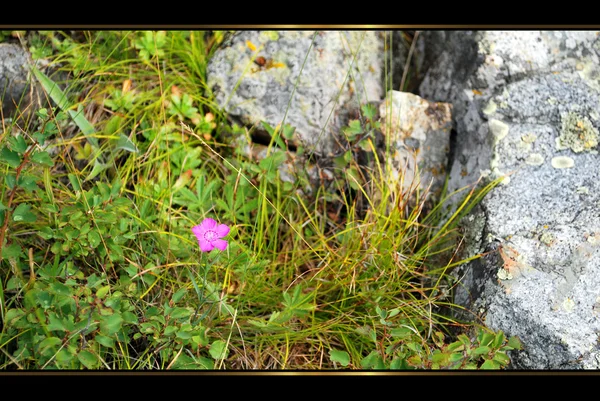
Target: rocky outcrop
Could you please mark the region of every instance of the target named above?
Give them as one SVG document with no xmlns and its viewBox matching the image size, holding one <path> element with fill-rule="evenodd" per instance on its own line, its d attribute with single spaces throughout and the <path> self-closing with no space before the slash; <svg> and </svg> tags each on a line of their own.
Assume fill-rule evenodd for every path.
<svg viewBox="0 0 600 401">
<path fill-rule="evenodd" d="M 389 165 L 388 177 L 391 181 L 400 183 L 402 191 L 409 193 L 419 189 L 419 194 L 432 200 L 438 196 L 445 180 L 452 125 L 452 106 L 447 103 L 430 102 L 414 94 L 396 91 L 389 91 L 385 101 L 380 102 L 379 109 L 381 130 L 385 139 L 387 150 L 389 147 L 389 159 L 384 161 Z"/>
<path fill-rule="evenodd" d="M 597 32 L 574 31 L 506 32 L 431 31 L 422 34 L 420 61 L 427 73 L 418 93 L 429 100 L 452 103 L 457 136 L 449 183 L 449 192 L 475 182 L 482 175 L 488 179 L 505 177 L 501 184 L 489 193 L 468 219 L 465 227 L 469 241 L 465 256 L 486 252 L 490 253 L 455 272 L 462 280 L 454 299 L 481 316 L 487 327 L 521 337 L 525 350 L 513 355 L 512 367 L 533 369 L 600 368 L 600 351 L 598 344 L 600 329 L 600 160 L 598 154 L 598 129 L 600 125 L 600 45 Z"/>
<path fill-rule="evenodd" d="M 296 128 L 293 143 L 319 155 L 330 155 L 340 148 L 340 142 L 345 140 L 339 134 L 340 128 L 348 123 L 350 114 L 359 110 L 359 106 L 370 101 L 380 101 L 383 96 L 383 42 L 380 34 L 375 31 L 243 31 L 237 33 L 214 54 L 209 63 L 207 71 L 207 83 L 220 107 L 246 125 L 254 126 L 260 135 L 262 120 L 274 127 L 284 122 Z"/>
<path fill-rule="evenodd" d="M 20 46 L 14 44 L 4 43 L 0 43 L 0 98 L 2 102 L 2 115 L 5 118 L 13 118 L 17 113 L 19 118 L 32 113 L 33 109 L 39 107 L 41 94 L 36 84 L 31 85 L 32 76 L 28 67 L 28 62 L 29 54 Z"/>
</svg>

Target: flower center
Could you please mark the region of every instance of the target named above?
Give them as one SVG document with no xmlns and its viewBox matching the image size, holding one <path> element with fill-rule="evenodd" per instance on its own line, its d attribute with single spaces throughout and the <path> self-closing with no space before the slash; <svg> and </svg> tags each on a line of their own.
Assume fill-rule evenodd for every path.
<svg viewBox="0 0 600 401">
<path fill-rule="evenodd" d="M 210 242 L 214 241 L 217 237 L 217 233 L 215 231 L 209 230 L 205 232 L 204 237 L 205 240 Z"/>
</svg>

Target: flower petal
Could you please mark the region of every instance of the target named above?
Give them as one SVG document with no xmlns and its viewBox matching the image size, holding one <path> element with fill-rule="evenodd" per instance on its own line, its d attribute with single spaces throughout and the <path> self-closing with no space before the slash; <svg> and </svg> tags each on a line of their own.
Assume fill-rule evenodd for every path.
<svg viewBox="0 0 600 401">
<path fill-rule="evenodd" d="M 198 240 L 202 239 L 205 232 L 201 225 L 199 225 L 192 227 L 192 231 L 198 239 Z"/>
<path fill-rule="evenodd" d="M 220 238 L 224 237 L 229 233 L 230 229 L 227 225 L 223 224 L 221 224 L 217 226 L 215 230 L 216 231 Z"/>
<path fill-rule="evenodd" d="M 213 250 L 214 248 L 214 247 L 213 243 L 210 242 L 202 239 L 198 241 L 199 243 L 200 248 L 202 252 L 209 252 Z"/>
<path fill-rule="evenodd" d="M 217 240 L 212 241 L 212 245 L 222 251 L 224 251 L 226 248 L 228 244 L 228 242 L 224 240 L 220 239 L 215 239 Z"/>
<path fill-rule="evenodd" d="M 206 230 L 213 230 L 216 228 L 217 224 L 217 223 L 214 219 L 210 218 L 205 218 L 201 224 L 201 226 Z"/>
</svg>

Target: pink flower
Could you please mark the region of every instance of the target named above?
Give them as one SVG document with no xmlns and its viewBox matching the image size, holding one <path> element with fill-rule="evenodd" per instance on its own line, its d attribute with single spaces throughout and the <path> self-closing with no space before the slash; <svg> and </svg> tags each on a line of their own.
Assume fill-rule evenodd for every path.
<svg viewBox="0 0 600 401">
<path fill-rule="evenodd" d="M 230 229 L 227 225 L 223 224 L 217 225 L 217 222 L 211 218 L 206 218 L 201 224 L 193 227 L 192 231 L 197 237 L 200 248 L 202 252 L 211 252 L 215 247 L 222 251 L 225 250 L 228 244 L 226 240 L 220 239 L 229 233 Z"/>
</svg>

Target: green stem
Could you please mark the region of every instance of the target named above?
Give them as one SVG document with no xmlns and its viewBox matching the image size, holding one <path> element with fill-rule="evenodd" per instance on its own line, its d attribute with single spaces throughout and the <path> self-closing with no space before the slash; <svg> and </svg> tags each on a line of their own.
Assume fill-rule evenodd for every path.
<svg viewBox="0 0 600 401">
<path fill-rule="evenodd" d="M 188 269 L 188 274 L 193 284 L 199 299 L 199 304 L 191 320 L 195 323 L 192 324 L 195 325 L 198 321 L 203 320 L 206 316 L 212 309 L 212 304 L 215 302 L 208 302 L 204 295 L 207 284 L 207 279 L 209 267 L 208 262 L 204 269 L 204 276 L 202 286 L 202 293 L 200 290 L 193 276 Z M 196 317 L 203 305 L 207 303 L 207 302 L 211 304 L 211 307 L 201 316 L 196 320 Z M 202 253 L 201 256 L 202 259 Z"/>
</svg>

